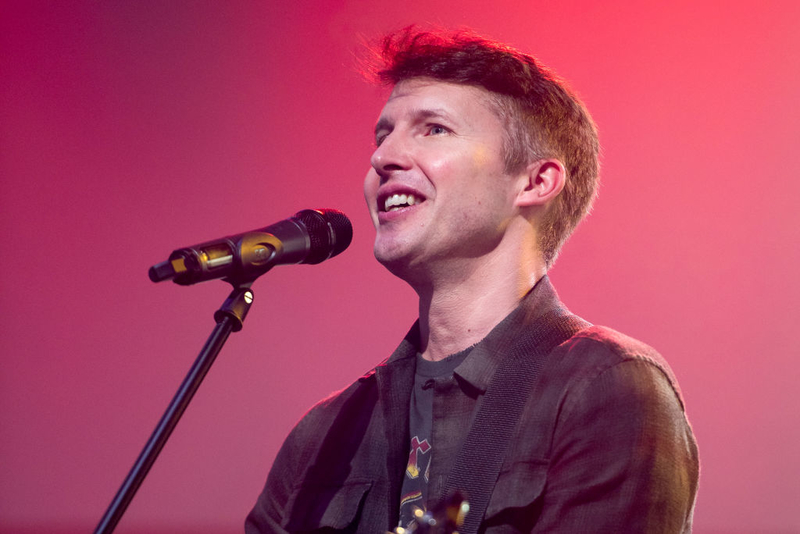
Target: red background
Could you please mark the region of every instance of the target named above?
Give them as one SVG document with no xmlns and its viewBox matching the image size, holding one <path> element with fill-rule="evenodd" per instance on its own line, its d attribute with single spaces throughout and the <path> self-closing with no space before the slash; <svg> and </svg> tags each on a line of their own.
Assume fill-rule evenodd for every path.
<svg viewBox="0 0 800 534">
<path fill-rule="evenodd" d="M 295 2 L 52 2 L 0 8 L 0 252 L 2 260 L 0 399 L 0 532 L 86 532 L 94 528 L 212 328 L 212 315 L 229 291 L 220 281 L 187 288 L 149 282 L 146 270 L 175 248 L 269 224 L 308 207 L 337 207 L 350 215 L 356 231 L 350 251 L 320 266 L 279 267 L 255 283 L 256 301 L 243 331 L 232 336 L 116 531 L 238 533 L 284 436 L 311 403 L 346 384 L 390 353 L 417 314 L 414 294 L 371 259 L 372 230 L 360 192 L 372 144 L 371 131 L 385 94 L 362 81 L 352 65 L 360 40 L 413 22 L 464 25 L 533 53 L 571 82 L 595 115 L 603 144 L 603 186 L 594 212 L 566 247 L 551 275 L 570 309 L 599 324 L 612 326 L 657 347 L 671 363 L 682 385 L 701 452 L 701 477 L 695 533 L 800 532 L 800 455 L 798 303 L 800 163 L 800 2 L 786 1 L 579 2 L 432 1 L 302 0 Z"/>
</svg>

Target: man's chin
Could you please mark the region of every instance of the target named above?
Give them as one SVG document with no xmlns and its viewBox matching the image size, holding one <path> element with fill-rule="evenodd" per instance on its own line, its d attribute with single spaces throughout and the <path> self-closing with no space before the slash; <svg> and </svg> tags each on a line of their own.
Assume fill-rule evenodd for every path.
<svg viewBox="0 0 800 534">
<path fill-rule="evenodd" d="M 409 268 L 411 261 L 411 255 L 401 247 L 397 246 L 382 246 L 376 243 L 373 251 L 375 259 L 388 270 L 397 276 Z"/>
<path fill-rule="evenodd" d="M 408 267 L 409 262 L 408 255 L 400 253 L 395 250 L 388 251 L 375 247 L 374 254 L 376 260 L 389 270 L 394 273 L 396 269 L 402 269 Z"/>
</svg>

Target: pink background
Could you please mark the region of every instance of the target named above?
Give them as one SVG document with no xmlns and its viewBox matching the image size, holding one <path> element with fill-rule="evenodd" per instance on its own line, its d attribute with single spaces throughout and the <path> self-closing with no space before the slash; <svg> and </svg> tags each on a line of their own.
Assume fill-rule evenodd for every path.
<svg viewBox="0 0 800 534">
<path fill-rule="evenodd" d="M 313 402 L 346 384 L 389 354 L 417 315 L 414 294 L 371 259 L 373 232 L 360 194 L 372 144 L 371 130 L 385 94 L 361 81 L 352 64 L 360 40 L 416 21 L 468 26 L 533 53 L 571 82 L 587 103 L 601 129 L 604 183 L 594 213 L 567 246 L 551 275 L 570 309 L 597 323 L 612 326 L 659 348 L 680 379 L 700 448 L 702 466 L 695 533 L 800 532 L 800 343 L 798 339 L 800 190 L 800 4 L 794 0 L 669 2 L 669 7 L 638 1 L 577 2 L 455 1 L 302 0 L 295 2 L 50 2 L 0 7 L 0 211 L 2 264 L 0 392 L 0 532 L 88 532 L 94 528 L 214 325 L 212 315 L 229 291 L 223 282 L 187 287 L 149 282 L 146 270 L 175 248 L 269 224 L 307 207 L 335 207 L 349 214 L 356 230 L 353 245 L 342 256 L 319 266 L 279 267 L 255 283 L 256 301 L 243 331 L 232 336 L 116 532 L 239 533 L 284 435 Z"/>
</svg>

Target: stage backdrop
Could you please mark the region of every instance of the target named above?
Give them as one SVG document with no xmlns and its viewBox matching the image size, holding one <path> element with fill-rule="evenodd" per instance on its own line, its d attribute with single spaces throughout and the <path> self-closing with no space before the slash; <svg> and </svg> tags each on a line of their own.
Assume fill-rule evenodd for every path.
<svg viewBox="0 0 800 534">
<path fill-rule="evenodd" d="M 671 363 L 680 381 L 700 448 L 701 477 L 695 524 L 697 533 L 800 532 L 799 302 L 800 94 L 800 2 L 782 1 L 581 2 L 300 0 L 292 2 L 107 1 L 103 2 L 3 2 L 0 13 L 0 237 L 2 305 L 0 383 L 0 533 L 85 532 L 93 530 L 213 326 L 212 314 L 229 292 L 222 281 L 187 287 L 149 282 L 146 270 L 178 247 L 271 224 L 304 208 L 333 207 L 350 214 L 356 233 L 349 251 L 322 265 L 278 267 L 254 284 L 255 302 L 242 332 L 233 334 L 119 526 L 118 533 L 239 533 L 284 436 L 312 403 L 359 376 L 390 353 L 417 315 L 414 294 L 375 263 L 370 252 L 373 233 L 360 192 L 372 147 L 371 131 L 386 94 L 362 81 L 353 62 L 360 40 L 416 22 L 468 27 L 531 52 L 566 78 L 584 99 L 598 123 L 603 145 L 603 186 L 594 212 L 569 242 L 551 275 L 567 306 L 593 322 L 614 327 L 657 347 Z"/>
</svg>

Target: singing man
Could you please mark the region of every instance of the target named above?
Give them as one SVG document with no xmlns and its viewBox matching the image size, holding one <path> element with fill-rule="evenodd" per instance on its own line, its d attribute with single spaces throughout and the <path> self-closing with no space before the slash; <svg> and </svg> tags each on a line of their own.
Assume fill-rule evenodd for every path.
<svg viewBox="0 0 800 534">
<path fill-rule="evenodd" d="M 419 297 L 419 318 L 391 356 L 347 388 L 318 403 L 294 428 L 275 459 L 264 489 L 246 522 L 246 533 L 345 532 L 372 534 L 415 529 L 415 510 L 438 510 L 455 492 L 465 496 L 471 507 L 459 532 L 494 533 L 675 533 L 690 532 L 698 478 L 698 451 L 675 378 L 663 358 L 651 347 L 606 327 L 592 325 L 567 311 L 546 275 L 566 240 L 590 209 L 598 185 L 598 136 L 589 112 L 564 83 L 531 56 L 468 32 L 428 32 L 410 28 L 384 38 L 373 74 L 392 91 L 375 125 L 375 147 L 363 188 L 376 233 L 373 253 L 379 262 L 412 287 Z"/>
</svg>

